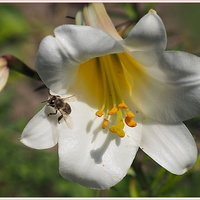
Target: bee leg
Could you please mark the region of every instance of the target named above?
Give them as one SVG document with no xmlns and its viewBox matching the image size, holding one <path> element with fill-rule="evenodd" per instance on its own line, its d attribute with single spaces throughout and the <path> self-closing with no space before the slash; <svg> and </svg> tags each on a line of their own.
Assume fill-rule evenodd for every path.
<svg viewBox="0 0 200 200">
<path fill-rule="evenodd" d="M 57 113 L 57 109 L 55 113 L 49 113 L 48 116 L 52 115 L 56 115 Z"/>
<path fill-rule="evenodd" d="M 60 121 L 63 117 L 63 114 L 61 114 L 58 118 L 58 122 L 60 125 Z"/>
</svg>

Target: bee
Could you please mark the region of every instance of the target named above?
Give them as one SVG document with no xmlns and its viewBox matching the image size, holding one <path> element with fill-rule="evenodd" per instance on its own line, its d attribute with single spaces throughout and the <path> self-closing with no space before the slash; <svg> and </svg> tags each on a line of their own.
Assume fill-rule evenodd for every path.
<svg viewBox="0 0 200 200">
<path fill-rule="evenodd" d="M 60 124 L 61 119 L 65 119 L 64 120 L 70 129 L 71 127 L 72 129 L 72 125 L 70 121 L 69 120 L 69 116 L 72 111 L 71 107 L 70 106 L 66 101 L 70 99 L 71 97 L 75 97 L 73 96 L 71 96 L 66 98 L 62 98 L 58 95 L 51 95 L 49 92 L 50 98 L 48 100 L 41 102 L 44 103 L 46 102 L 48 106 L 54 107 L 55 111 L 54 113 L 50 113 L 49 112 L 48 117 L 51 115 L 56 115 L 58 112 L 59 111 L 61 115 L 58 118 L 58 123 Z"/>
</svg>

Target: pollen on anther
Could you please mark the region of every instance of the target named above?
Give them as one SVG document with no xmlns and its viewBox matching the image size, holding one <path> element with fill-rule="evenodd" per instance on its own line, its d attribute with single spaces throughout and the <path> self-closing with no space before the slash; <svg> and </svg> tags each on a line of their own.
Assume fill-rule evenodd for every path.
<svg viewBox="0 0 200 200">
<path fill-rule="evenodd" d="M 128 109 L 128 107 L 125 103 L 121 103 L 117 106 L 120 108 Z"/>
<path fill-rule="evenodd" d="M 129 111 L 126 112 L 126 116 L 129 118 L 134 118 L 135 116 L 133 112 L 129 110 Z"/>
<path fill-rule="evenodd" d="M 118 107 L 113 107 L 108 113 L 108 115 L 111 115 L 117 113 L 119 109 Z"/>
<path fill-rule="evenodd" d="M 99 110 L 94 114 L 99 117 L 100 117 L 104 115 L 104 114 L 103 110 Z"/>
<path fill-rule="evenodd" d="M 125 123 L 130 127 L 134 127 L 138 125 L 137 124 L 132 118 L 126 117 L 125 119 Z"/>
<path fill-rule="evenodd" d="M 108 122 L 109 123 L 107 119 L 104 119 L 102 125 L 102 129 L 104 129 L 108 126 Z"/>
</svg>

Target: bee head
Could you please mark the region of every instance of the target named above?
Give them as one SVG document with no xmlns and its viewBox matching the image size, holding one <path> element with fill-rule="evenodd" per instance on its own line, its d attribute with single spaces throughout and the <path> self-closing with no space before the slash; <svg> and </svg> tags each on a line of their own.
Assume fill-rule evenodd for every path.
<svg viewBox="0 0 200 200">
<path fill-rule="evenodd" d="M 49 106 L 55 107 L 56 96 L 51 97 L 48 101 L 47 99 L 47 103 L 49 104 Z"/>
</svg>

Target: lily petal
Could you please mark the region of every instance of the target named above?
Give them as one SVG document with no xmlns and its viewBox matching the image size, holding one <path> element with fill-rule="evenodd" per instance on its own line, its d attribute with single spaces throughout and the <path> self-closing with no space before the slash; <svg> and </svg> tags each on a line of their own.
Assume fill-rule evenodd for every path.
<svg viewBox="0 0 200 200">
<path fill-rule="evenodd" d="M 84 186 L 95 189 L 106 189 L 111 187 L 120 181 L 126 174 L 134 158 L 139 146 L 141 137 L 140 131 L 140 125 L 135 128 L 126 127 L 125 131 L 128 134 L 122 138 L 113 133 L 108 132 L 108 129 L 101 129 L 102 118 L 94 117 L 94 110 L 82 102 L 70 103 L 73 111 L 70 115 L 73 120 L 73 128 L 69 132 L 64 128 L 65 124 L 60 125 L 60 134 L 58 143 L 59 149 L 60 172 L 63 177 L 73 182 L 76 182 Z"/>
<path fill-rule="evenodd" d="M 0 91 L 2 91 L 6 84 L 9 76 L 9 68 L 7 66 L 7 62 L 4 58 L 0 57 Z"/>
<path fill-rule="evenodd" d="M 167 124 L 162 124 L 152 120 L 148 119 L 144 120 L 143 129 L 143 134 L 141 142 L 141 149 L 159 164 L 170 172 L 175 174 L 180 175 L 184 173 L 193 166 L 196 161 L 197 157 L 197 148 L 194 139 L 189 131 L 183 123 Z"/>
<path fill-rule="evenodd" d="M 56 145 L 57 143 L 57 134 L 55 131 L 55 126 L 57 122 L 58 121 L 53 120 L 49 117 L 48 116 L 49 113 L 54 112 L 50 107 L 44 106 L 29 122 L 26 126 L 22 133 L 20 140 L 22 143 L 29 147 L 36 149 L 45 149 L 50 148 Z"/>
<path fill-rule="evenodd" d="M 200 112 L 200 106 L 199 108 L 200 100 L 200 58 L 194 55 L 188 53 L 177 51 L 168 51 L 164 52 L 132 52 L 133 57 L 142 64 L 141 67 L 145 71 L 141 79 L 137 81 L 140 87 L 134 89 L 135 95 L 134 99 L 137 105 L 143 112 L 146 115 L 156 120 L 166 122 L 177 122 L 186 120 L 198 115 Z"/>
<path fill-rule="evenodd" d="M 41 78 L 47 87 L 55 93 L 61 94 L 65 94 L 70 87 L 74 82 L 78 67 L 78 65 L 92 58 L 108 54 L 117 53 L 124 51 L 122 46 L 115 40 L 103 31 L 102 30 L 86 26 L 70 25 L 63 25 L 56 28 L 54 32 L 55 36 L 48 36 L 43 39 L 39 47 L 37 56 L 36 63 L 37 70 Z"/>
<path fill-rule="evenodd" d="M 92 3 L 94 4 L 89 4 L 89 6 L 88 7 L 84 7 L 83 13 L 85 20 L 86 25 L 92 26 L 92 27 L 101 29 L 102 30 L 106 32 L 110 35 L 117 40 L 122 40 L 122 39 L 118 33 L 110 18 L 107 13 L 103 3 Z"/>
<path fill-rule="evenodd" d="M 3 68 L 5 69 L 0 69 L 0 91 L 2 91 L 6 84 L 9 76 L 9 68 Z"/>
<path fill-rule="evenodd" d="M 165 50 L 167 42 L 166 31 L 163 23 L 161 19 L 156 13 L 156 11 L 152 10 L 150 10 L 148 14 L 147 14 L 142 18 L 139 21 L 133 28 L 130 32 L 128 36 L 124 40 L 124 44 L 132 50 L 150 51 L 153 50 Z"/>
</svg>

